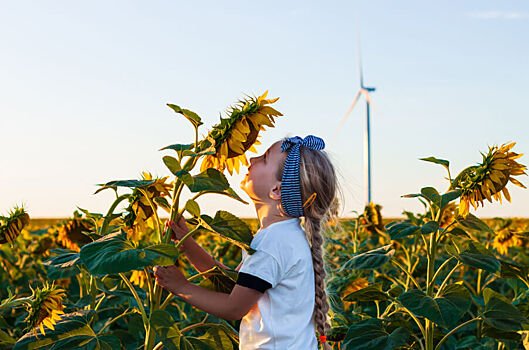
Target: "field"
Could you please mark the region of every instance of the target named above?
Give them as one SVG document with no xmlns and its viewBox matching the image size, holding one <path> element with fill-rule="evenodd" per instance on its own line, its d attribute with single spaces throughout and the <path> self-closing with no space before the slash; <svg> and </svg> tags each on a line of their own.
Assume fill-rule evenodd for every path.
<svg viewBox="0 0 529 350">
<path fill-rule="evenodd" d="M 391 244 L 388 232 L 379 222 L 381 213 L 367 208 L 366 212 L 356 218 L 342 220 L 340 229 L 330 225 L 326 251 L 328 296 L 331 301 L 332 330 L 328 342 L 336 349 L 355 349 L 368 338 L 383 343 L 394 341 L 399 348 L 419 348 L 420 330 L 409 313 L 398 311 L 402 307 L 392 306 L 402 293 L 411 288 L 411 277 L 420 285 L 424 285 L 427 270 L 426 261 L 422 259 L 409 259 L 418 243 L 416 238 L 395 240 L 391 246 L 397 250 L 391 259 L 395 264 L 382 264 L 385 253 L 368 262 L 373 266 L 352 266 L 355 254 Z M 7 287 L 0 290 L 0 296 L 4 301 L 12 293 L 18 297 L 27 297 L 50 280 L 65 289 L 66 295 L 62 301 L 64 314 L 77 316 L 75 328 L 70 322 L 56 323 L 54 331 L 46 328 L 46 335 L 54 334 L 59 345 L 84 341 L 93 346 L 134 349 L 142 346 L 145 341 L 141 315 L 135 297 L 125 282 L 116 275 L 110 274 L 102 278 L 93 276 L 81 265 L 59 268 L 53 257 L 60 256 L 70 247 L 72 254 L 77 250 L 73 245 L 80 232 L 70 231 L 65 236 L 61 234 L 70 223 L 87 220 L 79 217 L 66 219 L 33 219 L 17 239 L 16 246 L 3 245 L 0 251 L 0 262 L 3 268 L 0 274 L 0 282 Z M 447 252 L 440 253 L 435 263 L 437 269 L 445 265 L 439 280 L 446 279 L 449 272 L 453 273 L 447 285 L 460 286 L 473 296 L 466 305 L 463 297 L 458 300 L 466 314 L 452 322 L 451 327 L 469 322 L 445 342 L 441 349 L 517 349 L 521 341 L 523 332 L 501 330 L 529 316 L 526 276 L 520 277 L 515 270 L 505 268 L 503 264 L 514 263 L 508 256 L 521 263 L 528 264 L 529 260 L 526 254 L 529 239 L 522 235 L 508 237 L 510 232 L 529 232 L 529 220 L 517 218 L 507 219 L 497 218 L 473 222 L 472 225 L 486 225 L 490 230 L 472 230 L 481 243 L 495 253 L 487 259 L 477 253 L 462 266 Z M 239 321 L 225 321 L 205 313 L 173 297 L 164 309 L 176 323 L 181 334 L 198 349 L 207 348 L 207 340 L 211 340 L 225 349 L 236 349 Z M 30 343 L 19 343 L 25 339 L 36 345 L 44 335 L 28 337 L 26 333 L 32 308 L 20 305 L 1 309 L 2 348 L 9 349 L 18 341 L 16 348 L 29 348 Z M 203 232 L 195 239 L 223 264 L 235 268 L 241 259 L 241 248 L 211 233 Z M 505 313 L 498 316 L 487 316 L 484 291 L 498 291 L 497 300 L 514 305 L 510 315 L 504 306 L 495 312 Z M 145 273 L 141 270 L 123 274 L 132 284 L 140 301 L 148 296 Z M 193 281 L 217 289 L 229 288 L 229 282 L 197 276 Z M 181 259 L 188 277 L 198 275 L 182 255 Z M 500 328 L 494 328 L 482 319 L 468 323 L 479 314 L 492 318 L 491 323 Z M 495 272 L 487 265 L 493 265 L 494 256 L 498 256 L 501 267 Z M 448 333 L 445 327 L 440 328 L 433 336 L 440 339 Z M 244 220 L 254 232 L 258 227 L 256 220 Z M 410 272 L 410 276 L 400 270 L 399 266 Z M 386 225 L 394 220 L 382 219 Z"/>
<path fill-rule="evenodd" d="M 168 106 L 192 125 L 195 139 L 193 144 L 173 144 L 162 149 L 172 153 L 161 158 L 172 176 L 154 178 L 147 171 L 138 180 L 113 180 L 101 185 L 97 191 L 113 191 L 116 196 L 105 214 L 82 209 L 66 219 L 32 219 L 23 207 L 16 207 L 0 219 L 0 300 L 0 345 L 6 349 L 213 349 L 230 350 L 238 348 L 240 321 L 227 321 L 204 312 L 180 300 L 159 285 L 153 276 L 152 267 L 179 265 L 188 281 L 214 291 L 229 293 L 234 288 L 242 250 L 253 253 L 250 245 L 258 226 L 256 220 L 244 220 L 222 209 L 211 216 L 202 212 L 197 199 L 203 196 L 223 196 L 246 203 L 232 188 L 224 172 L 232 173 L 248 163 L 245 152 L 253 147 L 260 130 L 273 126 L 274 118 L 282 114 L 269 106 L 278 99 L 267 100 L 265 95 L 239 101 L 203 140 L 199 140 L 200 117 L 195 113 L 175 105 Z M 482 220 L 469 211 L 492 201 L 511 200 L 507 185 L 525 186 L 514 177 L 525 174 L 526 167 L 516 161 L 521 155 L 512 151 L 515 142 L 489 148 L 480 163 L 466 167 L 453 178 L 448 160 L 431 157 L 420 159 L 447 169 L 447 190 L 443 192 L 429 186 L 401 196 L 424 204 L 424 211 L 416 213 L 404 211 L 402 220 L 383 219 L 381 205 L 369 203 L 358 216 L 345 219 L 313 217 L 326 237 L 323 246 L 326 276 L 325 282 L 326 298 L 320 297 L 317 310 L 324 311 L 329 303 L 329 322 L 315 317 L 317 334 L 328 341 L 319 345 L 324 349 L 386 350 L 394 349 L 445 350 L 468 349 L 528 349 L 529 315 L 529 220 L 521 218 L 495 218 Z M 192 237 L 228 269 L 218 266 L 198 274 L 179 248 L 183 242 Z M 186 216 L 187 232 L 176 244 L 159 213 L 163 211 L 174 223 Z M 314 234 L 310 241 L 315 263 L 320 242 Z M 305 196 L 318 202 L 323 196 Z"/>
</svg>

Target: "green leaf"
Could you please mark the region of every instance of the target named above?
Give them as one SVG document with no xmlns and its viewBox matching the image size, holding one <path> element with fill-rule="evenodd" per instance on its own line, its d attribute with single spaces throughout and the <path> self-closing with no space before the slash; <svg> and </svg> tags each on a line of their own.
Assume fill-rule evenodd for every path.
<svg viewBox="0 0 529 350">
<path fill-rule="evenodd" d="M 375 269 L 381 266 L 390 260 L 396 250 L 392 248 L 392 244 L 390 244 L 385 246 L 378 248 L 362 253 L 358 254 L 354 256 L 341 267 L 341 270 L 346 269 Z"/>
<path fill-rule="evenodd" d="M 216 266 L 211 269 L 206 271 L 206 278 L 199 282 L 199 286 L 214 291 L 223 293 L 230 294 L 234 287 L 237 280 L 238 272 L 234 270 L 227 270 Z"/>
<path fill-rule="evenodd" d="M 462 193 L 463 192 L 459 189 L 454 189 L 456 190 L 452 190 L 445 193 L 441 196 L 441 203 L 440 207 L 443 208 L 449 203 L 454 200 L 460 197 Z"/>
<path fill-rule="evenodd" d="M 179 254 L 179 250 L 173 244 L 161 244 L 153 245 L 143 248 L 135 248 L 131 241 L 126 239 L 126 235 L 123 231 L 109 234 L 81 248 L 80 257 L 81 261 L 91 273 L 97 276 L 103 276 L 109 274 L 114 274 L 136 270 L 140 270 L 144 267 L 153 266 L 165 266 L 174 264 Z"/>
<path fill-rule="evenodd" d="M 170 149 L 174 150 L 178 152 L 192 149 L 194 146 L 194 144 L 174 144 L 172 145 L 171 145 L 161 148 L 160 151 L 163 150 Z"/>
<path fill-rule="evenodd" d="M 506 279 L 518 279 L 518 278 L 522 279 L 526 278 L 529 273 L 529 266 L 521 265 L 514 263 L 510 263 L 500 259 L 500 277 Z"/>
<path fill-rule="evenodd" d="M 459 254 L 454 247 L 447 245 L 446 250 L 464 264 L 480 269 L 482 269 L 494 273 L 500 268 L 500 262 L 494 255 L 494 254 L 480 243 L 471 239 L 467 239 L 458 244 Z"/>
<path fill-rule="evenodd" d="M 54 249 L 49 252 L 52 253 L 58 253 L 58 255 L 48 259 L 42 263 L 45 267 L 47 272 L 47 276 L 52 280 L 76 276 L 80 271 L 77 265 L 80 263 L 80 257 L 79 253 L 68 249 Z"/>
<path fill-rule="evenodd" d="M 151 316 L 149 321 L 152 328 L 154 328 L 156 333 L 161 340 L 163 344 L 165 349 L 171 350 L 175 350 L 186 349 L 186 345 L 182 335 L 175 322 L 167 311 L 159 310 L 154 310 Z"/>
<path fill-rule="evenodd" d="M 184 209 L 194 216 L 200 216 L 200 208 L 197 202 L 191 199 L 189 199 L 186 203 Z"/>
<path fill-rule="evenodd" d="M 501 330 L 497 328 L 492 327 L 485 322 L 483 322 L 481 331 L 483 337 L 488 337 L 499 340 L 515 341 L 516 342 L 521 343 L 522 339 L 521 335 L 515 331 L 507 331 Z"/>
<path fill-rule="evenodd" d="M 188 186 L 191 192 L 211 191 L 222 192 L 230 188 L 229 184 L 226 178 L 219 170 L 213 168 L 209 168 L 193 177 L 193 183 Z"/>
<path fill-rule="evenodd" d="M 165 156 L 162 158 L 164 163 L 171 172 L 171 173 L 175 175 L 180 171 L 182 170 L 181 166 L 177 159 L 173 157 L 169 156 Z"/>
<path fill-rule="evenodd" d="M 114 337 L 102 336 L 98 337 L 89 325 L 90 320 L 96 312 L 92 310 L 82 310 L 75 312 L 61 315 L 53 330 L 46 327 L 44 336 L 39 329 L 34 332 L 29 332 L 20 338 L 15 345 L 13 350 L 38 349 L 64 349 L 113 349 L 112 345 L 119 347 L 119 339 Z"/>
<path fill-rule="evenodd" d="M 370 318 L 350 326 L 348 330 L 342 345 L 342 349 L 369 350 L 390 350 L 402 347 L 406 344 L 409 337 L 409 332 L 406 328 L 400 327 L 394 329 L 391 333 L 387 331 L 381 319 Z"/>
<path fill-rule="evenodd" d="M 200 117 L 195 113 L 191 111 L 186 109 L 182 109 L 182 108 L 176 105 L 172 104 L 166 104 L 177 113 L 181 114 L 182 115 L 196 128 L 203 124 Z"/>
<path fill-rule="evenodd" d="M 231 187 L 224 191 L 202 191 L 198 194 L 201 196 L 208 193 L 219 194 L 224 195 L 237 200 L 242 203 L 246 204 L 250 204 L 248 202 L 244 200 L 231 188 Z"/>
<path fill-rule="evenodd" d="M 98 186 L 103 186 L 97 190 L 94 194 L 96 194 L 103 190 L 108 189 L 110 188 L 116 190 L 118 186 L 119 187 L 136 188 L 142 188 L 153 184 L 157 180 L 114 180 L 116 181 L 111 181 L 104 184 L 98 184 Z"/>
<path fill-rule="evenodd" d="M 377 283 L 373 284 L 359 290 L 353 292 L 344 297 L 343 301 L 353 302 L 377 301 L 375 300 L 383 301 L 388 300 L 389 298 L 388 294 L 382 291 L 382 281 Z"/>
<path fill-rule="evenodd" d="M 479 233 L 487 233 L 494 234 L 494 230 L 493 230 L 484 222 L 472 214 L 469 213 L 467 217 L 465 218 L 456 217 L 456 221 L 464 227 L 470 230 L 475 231 Z"/>
<path fill-rule="evenodd" d="M 424 198 L 428 199 L 432 204 L 440 208 L 442 199 L 440 195 L 436 189 L 432 187 L 426 187 L 421 189 L 421 194 L 422 194 Z"/>
<path fill-rule="evenodd" d="M 448 170 L 449 170 L 449 162 L 448 160 L 440 159 L 430 156 L 431 157 L 423 158 L 419 158 L 419 160 L 421 160 L 434 163 L 437 164 L 439 164 L 443 166 Z"/>
<path fill-rule="evenodd" d="M 250 246 L 253 237 L 252 232 L 249 226 L 243 221 L 234 215 L 226 211 L 222 210 L 218 211 L 213 219 L 206 215 L 201 216 L 200 224 L 209 231 L 217 234 L 231 242 L 243 248 L 251 254 L 255 251 Z"/>
<path fill-rule="evenodd" d="M 165 197 L 156 197 L 152 200 L 169 214 L 171 211 L 171 205 Z"/>
<path fill-rule="evenodd" d="M 484 288 L 483 293 L 485 304 L 485 308 L 482 314 L 483 320 L 490 326 L 505 331 L 514 331 L 523 330 L 523 325 L 529 323 L 529 322 L 520 312 L 517 308 L 513 306 L 507 298 L 489 288 Z"/>
<path fill-rule="evenodd" d="M 390 236 L 392 240 L 394 240 L 415 234 L 421 233 L 421 227 L 413 223 L 409 220 L 399 220 L 401 221 L 396 221 L 389 224 L 385 226 L 386 229 Z"/>
<path fill-rule="evenodd" d="M 467 289 L 460 285 L 455 284 L 445 287 L 439 297 L 435 298 L 428 296 L 423 292 L 416 289 L 410 290 L 400 295 L 398 298 L 402 305 L 417 316 L 424 317 L 437 324 L 443 327 L 454 327 L 461 317 L 468 309 L 471 303 L 471 298 Z"/>
<path fill-rule="evenodd" d="M 422 226 L 421 227 L 421 233 L 424 234 L 429 234 L 438 230 L 439 230 L 439 226 L 437 222 L 435 221 L 430 221 L 428 222 Z"/>
</svg>

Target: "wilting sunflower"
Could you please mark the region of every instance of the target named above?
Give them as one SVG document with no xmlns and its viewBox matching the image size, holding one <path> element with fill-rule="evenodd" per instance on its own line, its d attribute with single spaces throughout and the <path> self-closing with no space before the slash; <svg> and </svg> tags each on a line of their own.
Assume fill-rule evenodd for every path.
<svg viewBox="0 0 529 350">
<path fill-rule="evenodd" d="M 383 231 L 384 227 L 382 220 L 381 209 L 382 208 L 379 204 L 375 204 L 371 201 L 364 209 L 364 213 L 359 217 L 360 221 L 360 224 L 364 226 L 367 231 L 372 234 L 378 233 L 377 229 L 378 230 Z"/>
<path fill-rule="evenodd" d="M 265 130 L 264 126 L 274 127 L 274 118 L 283 115 L 273 108 L 267 105 L 276 102 L 278 98 L 265 100 L 268 90 L 264 94 L 256 98 L 254 97 L 239 101 L 235 106 L 230 107 L 228 111 L 229 117 L 225 119 L 221 118 L 221 122 L 213 127 L 211 131 L 203 142 L 204 144 L 215 147 L 215 154 L 206 155 L 201 165 L 201 172 L 208 168 L 216 168 L 221 171 L 228 170 L 231 175 L 234 169 L 238 174 L 241 163 L 248 166 L 249 164 L 245 154 L 246 151 L 256 152 L 254 145 L 259 145 L 260 143 L 257 139 L 261 130 Z"/>
<path fill-rule="evenodd" d="M 131 275 L 130 280 L 130 282 L 135 284 L 139 286 L 141 288 L 143 288 L 146 282 L 146 278 L 147 278 L 144 271 L 140 271 L 134 270 Z"/>
<path fill-rule="evenodd" d="M 481 164 L 464 169 L 452 182 L 452 188 L 459 188 L 463 191 L 460 198 L 459 211 L 459 215 L 466 217 L 469 212 L 469 204 L 471 204 L 476 210 L 480 203 L 483 207 L 483 200 L 486 199 L 492 203 L 492 198 L 502 203 L 501 192 L 510 203 L 510 195 L 506 187 L 509 181 L 518 186 L 526 188 L 522 183 L 512 177 L 524 174 L 527 175 L 524 171 L 527 167 L 514 160 L 524 155 L 509 151 L 516 144 L 513 142 L 508 144 L 504 144 L 500 147 L 496 146 L 490 147 L 487 155 L 482 154 L 484 160 Z"/>
<path fill-rule="evenodd" d="M 351 293 L 361 289 L 366 288 L 369 284 L 368 280 L 367 279 L 363 277 L 359 277 L 351 282 L 347 286 L 342 292 L 342 299 L 344 298 Z M 354 302 L 350 302 L 344 301 L 343 302 L 346 307 L 353 303 Z"/>
<path fill-rule="evenodd" d="M 137 188 L 134 189 L 129 199 L 130 206 L 126 209 L 128 213 L 124 218 L 124 221 L 127 228 L 126 230 L 128 235 L 133 237 L 137 235 L 138 231 L 145 232 L 146 228 L 146 220 L 153 216 L 154 212 L 149 202 L 150 199 L 157 210 L 157 206 L 155 198 L 169 196 L 172 187 L 172 183 L 165 183 L 168 177 L 164 177 L 159 179 L 155 179 L 154 183 L 141 189 L 148 195 L 149 199 Z M 146 172 L 142 172 L 142 180 L 153 180 L 152 175 Z"/>
<path fill-rule="evenodd" d="M 28 224 L 30 220 L 29 215 L 25 211 L 23 207 L 16 207 L 8 214 L 10 215 L 6 217 L 0 216 L 0 244 L 8 242 L 12 243 L 21 232 Z"/>
<path fill-rule="evenodd" d="M 47 284 L 42 288 L 32 289 L 31 303 L 26 307 L 29 314 L 26 319 L 29 330 L 36 330 L 37 326 L 43 335 L 45 335 L 44 325 L 45 326 L 53 330 L 57 320 L 60 320 L 60 315 L 65 313 L 63 311 L 63 300 L 66 296 L 65 290 L 54 285 Z"/>
<path fill-rule="evenodd" d="M 57 241 L 62 245 L 68 249 L 75 251 L 80 251 L 80 245 L 82 246 L 88 243 L 92 242 L 92 240 L 87 234 L 91 232 L 94 227 L 93 223 L 89 220 L 83 218 L 79 216 L 74 216 L 74 218 L 66 221 L 59 227 Z"/>
<path fill-rule="evenodd" d="M 442 213 L 442 215 L 439 223 L 439 227 L 441 228 L 445 228 L 452 224 L 455 219 L 456 215 L 458 211 L 458 205 L 452 202 L 448 204 L 447 204 Z"/>
<path fill-rule="evenodd" d="M 522 241 L 515 231 L 508 227 L 506 227 L 496 232 L 492 245 L 500 254 L 507 254 L 509 246 L 510 247 L 522 245 L 521 244 Z"/>
</svg>

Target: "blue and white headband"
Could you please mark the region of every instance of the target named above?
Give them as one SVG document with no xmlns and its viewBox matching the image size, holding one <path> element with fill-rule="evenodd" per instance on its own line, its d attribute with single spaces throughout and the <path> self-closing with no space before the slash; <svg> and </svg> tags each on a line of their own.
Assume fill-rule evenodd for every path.
<svg viewBox="0 0 529 350">
<path fill-rule="evenodd" d="M 304 216 L 301 196 L 300 173 L 300 146 L 315 150 L 322 150 L 325 146 L 323 139 L 312 135 L 308 135 L 303 139 L 298 136 L 293 137 L 283 140 L 281 147 L 281 152 L 289 151 L 285 161 L 281 185 L 281 200 L 284 211 L 291 217 L 299 217 Z M 307 201 L 314 200 L 316 194 L 314 193 Z"/>
</svg>

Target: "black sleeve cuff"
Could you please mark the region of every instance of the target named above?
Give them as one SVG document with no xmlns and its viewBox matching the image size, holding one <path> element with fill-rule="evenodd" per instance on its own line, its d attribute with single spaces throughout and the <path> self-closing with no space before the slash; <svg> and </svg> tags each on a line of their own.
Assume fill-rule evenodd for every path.
<svg viewBox="0 0 529 350">
<path fill-rule="evenodd" d="M 263 293 L 268 289 L 272 287 L 272 285 L 268 282 L 258 277 L 243 272 L 239 272 L 236 284 L 259 291 L 259 292 Z"/>
</svg>

